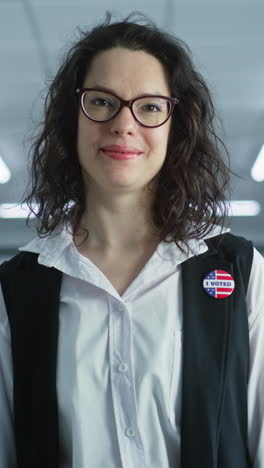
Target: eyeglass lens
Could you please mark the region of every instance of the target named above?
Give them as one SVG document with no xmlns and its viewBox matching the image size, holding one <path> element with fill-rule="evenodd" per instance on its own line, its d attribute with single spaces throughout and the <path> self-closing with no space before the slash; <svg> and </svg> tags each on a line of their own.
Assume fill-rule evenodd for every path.
<svg viewBox="0 0 264 468">
<path fill-rule="evenodd" d="M 118 98 L 106 92 L 90 90 L 85 92 L 83 96 L 83 107 L 88 116 L 97 121 L 106 121 L 113 117 L 118 111 L 120 107 L 120 102 Z M 138 121 L 147 126 L 154 126 L 162 124 L 167 119 L 170 109 L 170 102 L 164 98 L 151 96 L 138 99 L 133 104 L 133 111 Z"/>
</svg>

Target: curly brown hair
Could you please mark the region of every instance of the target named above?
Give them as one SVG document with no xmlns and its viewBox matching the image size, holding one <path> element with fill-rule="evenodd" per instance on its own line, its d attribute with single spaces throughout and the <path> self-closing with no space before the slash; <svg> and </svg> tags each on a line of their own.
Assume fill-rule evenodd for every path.
<svg viewBox="0 0 264 468">
<path fill-rule="evenodd" d="M 31 191 L 22 203 L 26 202 L 30 210 L 38 220 L 37 229 L 39 236 L 43 237 L 65 222 L 67 227 L 70 225 L 75 233 L 85 210 L 85 190 L 76 146 L 79 103 L 76 89 L 81 88 L 92 60 L 99 52 L 120 46 L 132 50 L 142 50 L 156 57 L 164 67 L 172 96 L 178 98 L 179 102 L 173 112 L 166 157 L 161 170 L 148 185 L 148 190 L 156 177 L 158 182 L 152 207 L 152 220 L 160 235 L 160 239 L 168 243 L 165 239 L 169 233 L 178 246 L 180 241 L 187 245 L 187 240 L 193 238 L 199 239 L 211 231 L 215 224 L 224 225 L 226 214 L 225 191 L 229 191 L 230 171 L 221 155 L 218 143 L 222 144 L 229 159 L 229 154 L 222 140 L 216 135 L 213 121 L 215 113 L 210 91 L 201 74 L 197 72 L 193 63 L 190 49 L 183 41 L 159 29 L 156 24 L 141 14 L 139 21 L 130 19 L 139 12 L 130 13 L 123 21 L 111 23 L 111 13 L 107 12 L 103 22 L 87 32 L 80 31 L 81 37 L 71 48 L 52 82 L 45 100 L 45 113 L 40 132 L 31 146 L 33 153 L 31 169 Z M 138 24 L 143 19 L 145 24 Z"/>
</svg>

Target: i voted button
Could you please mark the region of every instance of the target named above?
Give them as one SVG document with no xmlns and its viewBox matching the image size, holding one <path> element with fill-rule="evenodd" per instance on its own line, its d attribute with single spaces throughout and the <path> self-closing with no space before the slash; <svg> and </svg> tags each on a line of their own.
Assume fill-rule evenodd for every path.
<svg viewBox="0 0 264 468">
<path fill-rule="evenodd" d="M 203 280 L 203 288 L 207 295 L 213 298 L 218 299 L 222 299 L 230 296 L 233 292 L 235 288 L 235 282 L 231 274 L 223 270 L 213 270 L 206 274 Z"/>
</svg>

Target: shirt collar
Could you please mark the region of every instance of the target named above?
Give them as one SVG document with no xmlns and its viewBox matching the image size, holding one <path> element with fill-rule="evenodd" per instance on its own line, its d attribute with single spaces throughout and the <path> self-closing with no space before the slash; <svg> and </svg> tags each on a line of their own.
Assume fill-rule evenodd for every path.
<svg viewBox="0 0 264 468">
<path fill-rule="evenodd" d="M 17 250 L 39 253 L 38 262 L 48 267 L 56 267 L 65 256 L 68 249 L 83 259 L 86 259 L 78 251 L 73 241 L 72 235 L 64 226 L 43 238 L 37 237 Z M 217 225 L 201 240 L 192 239 L 188 242 L 189 252 L 183 252 L 176 246 L 174 242 L 170 243 L 161 242 L 158 247 L 158 252 L 162 255 L 166 254 L 167 259 L 177 264 L 179 264 L 193 256 L 202 254 L 208 250 L 208 247 L 204 240 L 216 236 L 221 233 L 229 232 L 230 228 L 220 228 L 222 227 Z M 172 239 L 169 234 L 166 239 L 167 240 Z"/>
</svg>

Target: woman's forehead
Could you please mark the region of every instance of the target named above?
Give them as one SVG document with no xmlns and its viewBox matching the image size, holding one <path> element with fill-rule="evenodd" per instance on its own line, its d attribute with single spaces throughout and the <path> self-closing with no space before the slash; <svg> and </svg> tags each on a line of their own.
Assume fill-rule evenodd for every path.
<svg viewBox="0 0 264 468">
<path fill-rule="evenodd" d="M 136 88 L 142 92 L 157 94 L 168 93 L 169 89 L 165 70 L 163 66 L 157 58 L 144 51 L 133 50 L 117 47 L 99 53 L 94 57 L 86 74 L 84 82 L 84 87 L 100 87 L 117 92 L 116 86 L 123 88 L 129 87 Z"/>
</svg>

